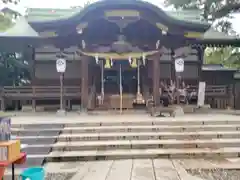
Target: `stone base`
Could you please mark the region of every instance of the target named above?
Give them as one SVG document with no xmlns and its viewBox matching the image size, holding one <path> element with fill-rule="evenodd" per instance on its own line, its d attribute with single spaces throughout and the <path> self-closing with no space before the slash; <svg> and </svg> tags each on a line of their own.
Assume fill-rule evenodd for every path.
<svg viewBox="0 0 240 180">
<path fill-rule="evenodd" d="M 67 114 L 65 110 L 58 109 L 60 110 L 57 111 L 57 115 L 62 116 L 66 116 L 66 114 Z"/>
<path fill-rule="evenodd" d="M 209 113 L 211 109 L 210 105 L 208 104 L 205 105 L 197 108 L 195 112 L 198 113 Z"/>
<path fill-rule="evenodd" d="M 174 109 L 175 116 L 183 116 L 184 114 L 183 108 L 180 106 L 175 106 L 175 111 Z"/>
<path fill-rule="evenodd" d="M 81 115 L 88 115 L 88 111 L 86 110 L 80 110 L 77 112 Z"/>
<path fill-rule="evenodd" d="M 34 111 L 31 105 L 23 105 L 22 108 L 22 112 L 34 112 Z M 36 112 L 44 112 L 45 110 L 43 106 L 36 106 Z"/>
</svg>

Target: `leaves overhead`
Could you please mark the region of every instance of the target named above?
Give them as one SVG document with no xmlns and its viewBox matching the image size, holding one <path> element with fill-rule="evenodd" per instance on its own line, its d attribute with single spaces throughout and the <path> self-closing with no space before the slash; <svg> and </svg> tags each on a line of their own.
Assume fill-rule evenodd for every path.
<svg viewBox="0 0 240 180">
<path fill-rule="evenodd" d="M 2 2 L 6 4 L 10 3 L 17 4 L 21 1 L 19 0 L 1 0 Z"/>
<path fill-rule="evenodd" d="M 13 24 L 11 19 L 7 17 L 2 14 L 0 14 L 0 23 L 1 21 L 0 26 L 0 32 L 4 32 L 5 31 L 13 25 L 11 24 Z"/>
<path fill-rule="evenodd" d="M 240 10 L 240 1 L 238 0 L 165 0 L 164 2 L 166 6 L 174 6 L 174 8 L 184 10 L 200 10 L 202 11 L 202 15 L 204 19 L 210 22 L 215 22 L 213 21 L 218 20 L 215 26 L 219 31 L 227 33 L 233 33 L 232 23 L 226 18 L 222 18 L 225 17 L 230 17 L 229 14 L 230 13 Z M 208 48 L 206 52 L 205 53 L 205 58 L 204 56 L 205 63 L 210 64 L 222 64 L 226 66 L 227 67 L 235 67 L 240 68 L 240 61 L 239 54 L 240 56 L 239 50 L 238 48 L 230 47 L 226 47 L 224 48 Z"/>
<path fill-rule="evenodd" d="M 164 2 L 166 6 L 168 6 L 172 5 L 177 9 L 199 9 L 203 11 L 203 17 L 207 20 L 210 18 L 217 19 L 225 16 L 233 11 L 236 11 L 240 9 L 240 1 L 238 0 L 165 0 Z"/>
</svg>

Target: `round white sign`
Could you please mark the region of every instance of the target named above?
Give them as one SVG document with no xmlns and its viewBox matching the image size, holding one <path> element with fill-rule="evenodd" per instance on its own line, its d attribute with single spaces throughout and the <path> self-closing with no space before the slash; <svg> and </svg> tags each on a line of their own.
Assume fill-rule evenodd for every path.
<svg viewBox="0 0 240 180">
<path fill-rule="evenodd" d="M 56 68 L 57 72 L 62 73 L 64 73 L 66 70 L 66 60 L 61 58 L 59 59 L 57 59 L 56 64 Z"/>
<path fill-rule="evenodd" d="M 184 70 L 184 60 L 181 58 L 179 58 L 175 60 L 175 68 L 176 72 L 183 72 Z"/>
</svg>

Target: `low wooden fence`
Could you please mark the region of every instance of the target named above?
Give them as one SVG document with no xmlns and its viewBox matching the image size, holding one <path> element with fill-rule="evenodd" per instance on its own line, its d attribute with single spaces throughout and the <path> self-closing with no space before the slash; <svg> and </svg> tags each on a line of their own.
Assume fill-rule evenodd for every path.
<svg viewBox="0 0 240 180">
<path fill-rule="evenodd" d="M 16 100 L 22 99 L 37 98 L 55 98 L 60 97 L 60 87 L 58 86 L 24 86 L 18 87 L 8 86 L 4 86 L 1 91 L 1 95 L 2 97 L 11 99 Z M 75 86 L 67 86 L 63 88 L 64 96 L 65 97 L 80 97 L 81 91 L 80 93 L 81 87 Z"/>
<path fill-rule="evenodd" d="M 206 85 L 205 96 L 205 103 L 210 105 L 213 108 L 222 109 L 233 108 L 234 106 L 234 102 L 233 89 L 231 85 L 230 86 L 226 85 L 208 85 L 207 87 Z M 198 92 L 198 88 L 197 86 L 193 86 L 189 88 Z"/>
<path fill-rule="evenodd" d="M 6 86 L 1 89 L 1 98 L 3 98 L 11 100 L 29 100 L 36 99 L 34 100 L 49 99 L 58 99 L 60 96 L 60 87 L 58 86 L 28 86 L 16 87 L 10 86 Z M 206 88 L 206 100 L 206 104 L 210 104 L 212 108 L 225 109 L 229 107 L 234 107 L 234 99 L 232 86 L 222 85 L 208 85 Z M 65 86 L 64 89 L 64 96 L 67 100 L 68 99 L 80 98 L 81 94 L 81 87 L 79 86 Z M 196 86 L 192 86 L 188 89 L 191 91 L 195 90 L 194 91 L 198 92 L 198 87 Z"/>
<path fill-rule="evenodd" d="M 207 85 L 205 91 L 206 98 L 207 97 L 211 96 L 209 97 L 223 96 L 227 96 L 229 91 L 229 87 L 226 85 Z M 194 91 L 198 92 L 198 87 L 196 86 L 190 86 L 189 91 L 191 91 L 196 90 Z"/>
</svg>

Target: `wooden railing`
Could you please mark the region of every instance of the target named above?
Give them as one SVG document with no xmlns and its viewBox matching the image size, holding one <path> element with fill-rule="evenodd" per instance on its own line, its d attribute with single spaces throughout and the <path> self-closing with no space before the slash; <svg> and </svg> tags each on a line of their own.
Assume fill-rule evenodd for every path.
<svg viewBox="0 0 240 180">
<path fill-rule="evenodd" d="M 1 90 L 1 96 L 3 97 L 16 98 L 30 98 L 34 97 L 39 98 L 45 98 L 56 97 L 56 98 L 60 96 L 60 87 L 58 86 L 24 86 L 18 87 L 8 86 L 4 86 Z M 206 85 L 206 96 L 209 97 L 224 96 L 228 96 L 230 91 L 227 85 L 211 85 L 213 86 L 208 85 L 207 87 Z M 65 86 L 64 89 L 64 96 L 67 97 L 80 97 L 81 93 L 81 87 L 79 86 Z M 192 86 L 189 88 L 189 92 L 193 90 L 198 91 L 198 87 L 196 86 Z"/>
<path fill-rule="evenodd" d="M 24 98 L 29 98 L 33 97 L 42 98 L 55 97 L 59 97 L 60 95 L 60 87 L 58 86 L 26 86 L 16 87 L 10 86 L 6 86 L 4 87 L 3 87 L 1 92 L 1 96 L 6 97 L 15 98 L 19 97 Z M 78 86 L 66 86 L 62 89 L 64 89 L 64 96 L 67 97 L 80 97 L 80 92 L 81 88 Z"/>
<path fill-rule="evenodd" d="M 226 85 L 208 85 L 206 86 L 205 95 L 208 96 L 224 96 L 228 95 L 228 86 Z M 198 87 L 196 86 L 190 86 L 189 90 L 192 91 L 190 90 L 194 90 L 198 92 Z"/>
</svg>

